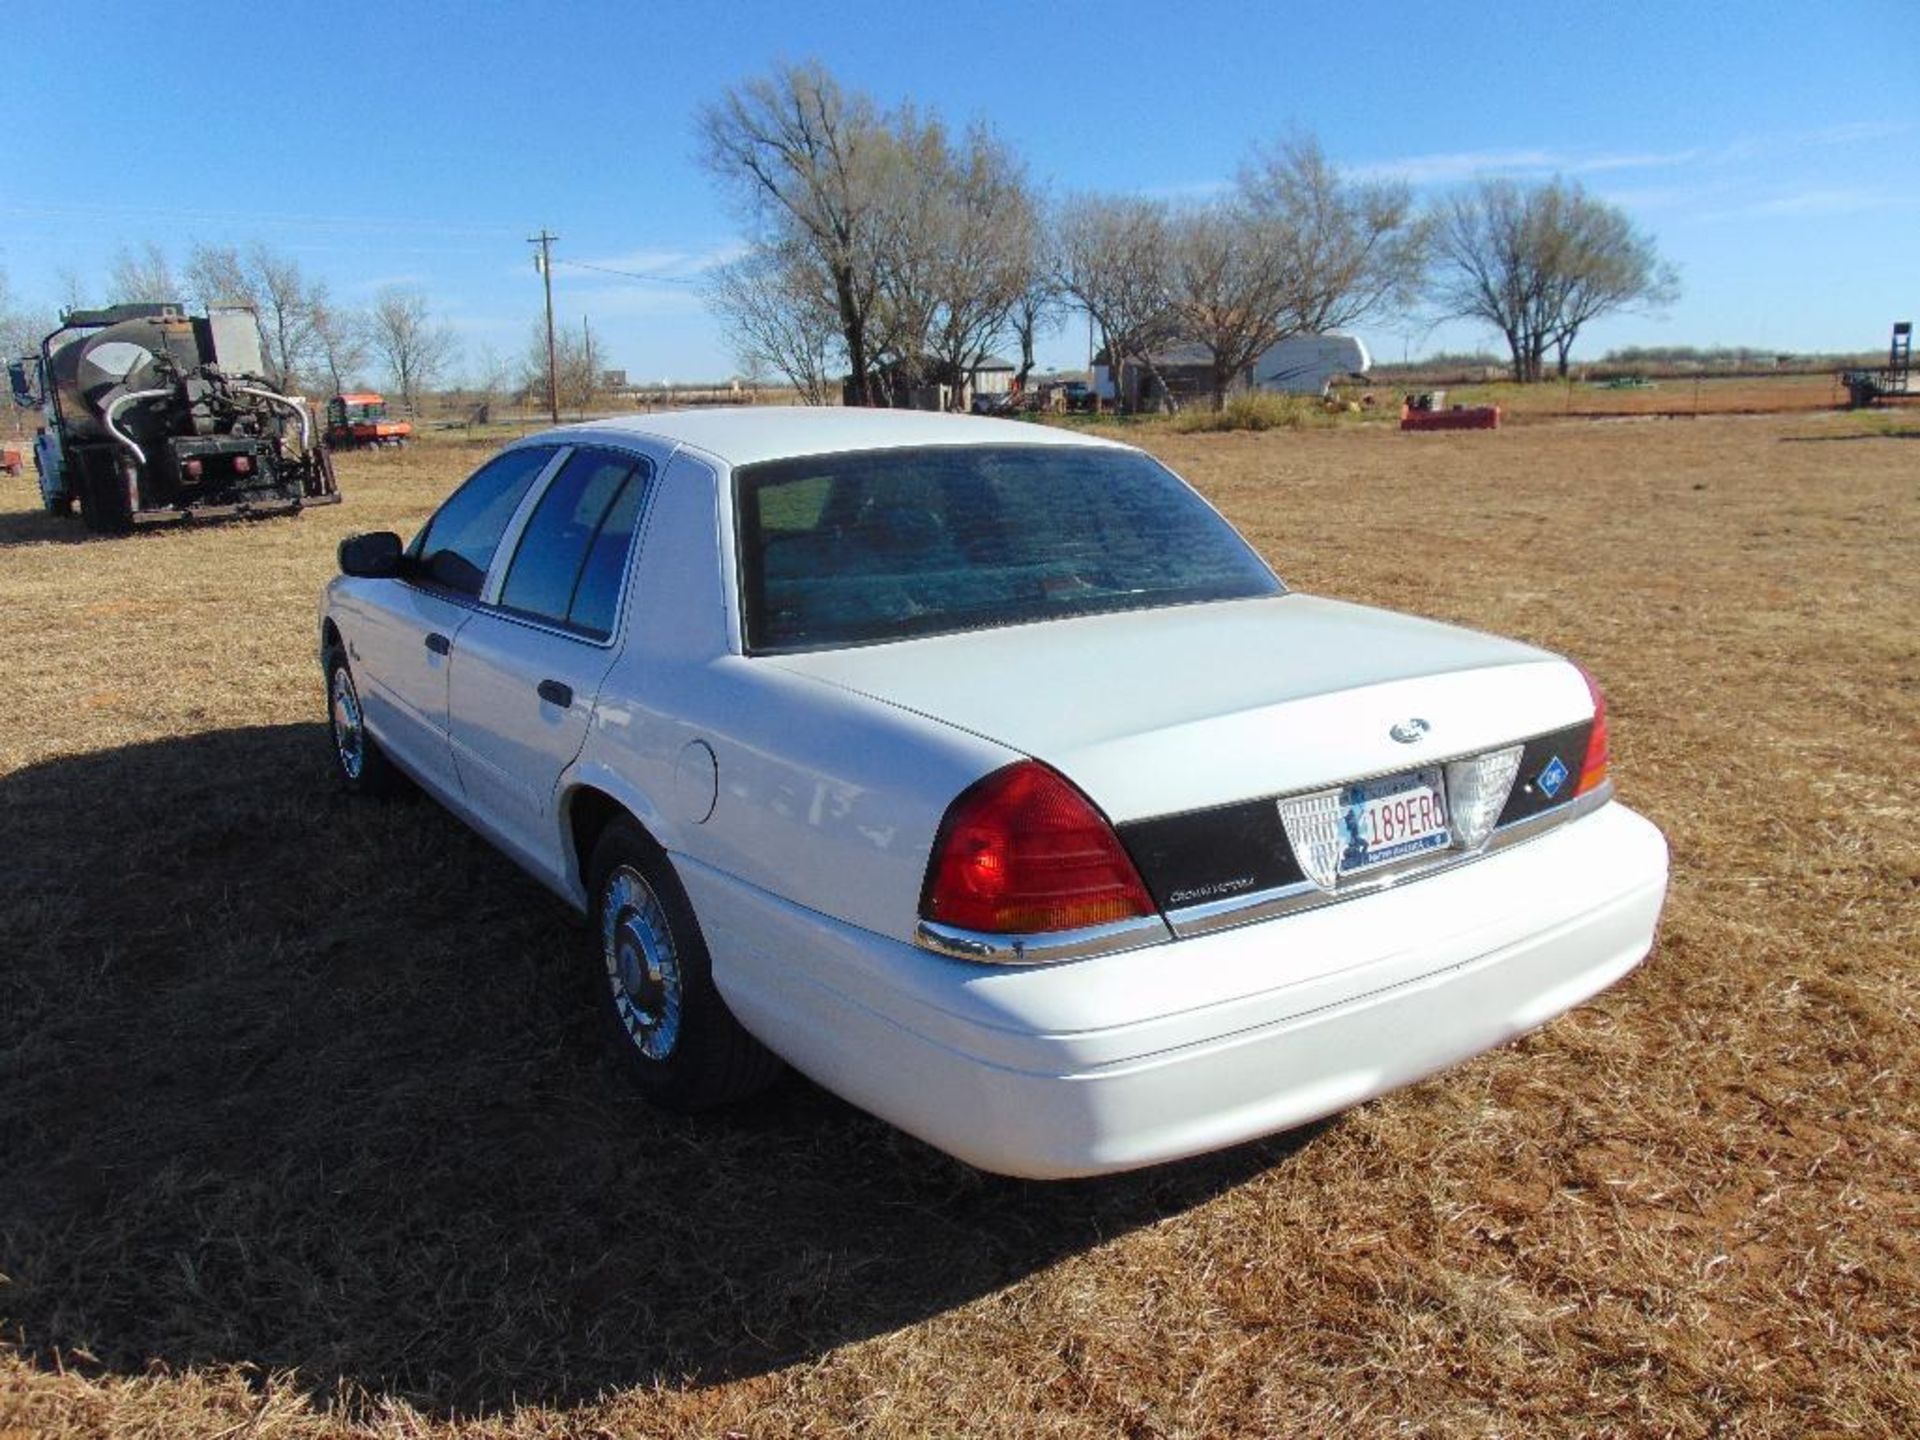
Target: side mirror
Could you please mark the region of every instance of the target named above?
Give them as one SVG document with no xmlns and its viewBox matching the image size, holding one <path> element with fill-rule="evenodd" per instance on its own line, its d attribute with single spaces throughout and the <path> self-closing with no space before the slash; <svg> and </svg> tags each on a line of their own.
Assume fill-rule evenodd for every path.
<svg viewBox="0 0 1920 1440">
<path fill-rule="evenodd" d="M 393 578 L 401 572 L 403 560 L 403 547 L 399 536 L 391 532 L 372 532 L 349 537 L 339 543 L 338 560 L 340 571 L 347 576 L 362 578 Z"/>
<path fill-rule="evenodd" d="M 43 402 L 37 379 L 39 368 L 37 358 L 28 357 L 10 361 L 7 366 L 11 391 L 15 404 L 22 408 L 36 408 Z"/>
</svg>

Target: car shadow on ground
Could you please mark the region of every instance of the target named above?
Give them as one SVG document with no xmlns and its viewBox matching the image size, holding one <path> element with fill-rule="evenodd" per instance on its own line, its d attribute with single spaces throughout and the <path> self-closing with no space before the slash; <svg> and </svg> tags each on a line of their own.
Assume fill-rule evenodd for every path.
<svg viewBox="0 0 1920 1440">
<path fill-rule="evenodd" d="M 639 1105 L 600 1051 L 580 933 L 562 906 L 431 803 L 350 801 L 331 785 L 321 725 L 221 731 L 43 763 L 0 780 L 0 1216 L 0 1333 L 38 1363 L 134 1374 L 206 1363 L 298 1370 L 319 1400 L 357 1407 L 391 1394 L 431 1412 L 484 1415 L 527 1403 L 568 1404 L 632 1383 L 696 1384 L 758 1373 L 958 1306 L 1131 1229 L 1196 1206 L 1285 1159 L 1304 1134 L 1133 1176 L 1052 1186 L 988 1177 L 955 1163 L 795 1078 L 753 1108 L 691 1122 Z"/>
</svg>

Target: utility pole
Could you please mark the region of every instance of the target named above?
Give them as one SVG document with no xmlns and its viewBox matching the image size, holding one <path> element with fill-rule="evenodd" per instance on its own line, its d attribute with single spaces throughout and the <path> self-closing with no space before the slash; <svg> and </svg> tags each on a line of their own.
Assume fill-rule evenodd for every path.
<svg viewBox="0 0 1920 1440">
<path fill-rule="evenodd" d="M 556 350 L 554 328 L 551 277 L 551 245 L 561 237 L 547 233 L 544 227 L 537 237 L 530 237 L 527 243 L 541 247 L 535 262 L 545 281 L 545 308 L 547 351 L 547 385 L 551 423 L 557 425 L 559 421 Z"/>
</svg>

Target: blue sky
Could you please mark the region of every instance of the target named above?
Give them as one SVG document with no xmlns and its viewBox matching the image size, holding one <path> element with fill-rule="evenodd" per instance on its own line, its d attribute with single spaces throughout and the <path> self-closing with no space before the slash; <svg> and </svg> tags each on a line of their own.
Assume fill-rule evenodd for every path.
<svg viewBox="0 0 1920 1440">
<path fill-rule="evenodd" d="M 1681 270 L 1685 296 L 1663 317 L 1624 317 L 1594 326 L 1582 352 L 1635 343 L 1746 344 L 1781 350 L 1878 349 L 1892 321 L 1920 311 L 1920 2 L 1835 0 L 1822 4 L 1399 5 L 968 4 L 352 5 L 202 4 L 28 7 L 9 21 L 11 150 L 0 185 L 0 261 L 17 300 L 54 306 L 71 274 L 98 299 L 116 250 L 156 240 L 178 257 L 193 243 L 269 243 L 358 303 L 389 282 L 419 286 L 476 358 L 484 346 L 517 363 L 541 304 L 525 237 L 550 226 L 562 259 L 668 277 L 653 284 L 556 266 L 556 308 L 569 323 L 590 315 L 610 359 L 640 381 L 725 376 L 736 365 L 697 297 L 700 270 L 739 247 L 737 221 L 693 158 L 692 115 L 726 85 L 782 59 L 819 58 L 849 87 L 998 127 L 1047 188 L 1199 196 L 1225 183 L 1252 144 L 1307 129 L 1341 167 L 1438 191 L 1478 174 L 1567 175 L 1626 207 Z M 1482 331 L 1405 319 L 1359 327 L 1380 359 L 1487 342 Z M 1084 323 L 1053 337 L 1042 360 L 1064 366 L 1085 362 Z M 228 58 L 250 49 L 268 61 L 249 70 Z"/>
</svg>

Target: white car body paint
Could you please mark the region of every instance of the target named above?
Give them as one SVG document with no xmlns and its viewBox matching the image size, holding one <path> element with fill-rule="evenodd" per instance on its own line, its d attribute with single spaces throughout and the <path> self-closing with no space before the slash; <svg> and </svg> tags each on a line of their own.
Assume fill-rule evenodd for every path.
<svg viewBox="0 0 1920 1440">
<path fill-rule="evenodd" d="M 370 731 L 400 767 L 576 907 L 587 904 L 569 813 L 586 788 L 632 813 L 666 850 L 695 904 L 726 1002 L 760 1040 L 824 1086 L 940 1147 L 986 1169 L 1043 1177 L 1097 1173 L 1193 1154 L 1314 1119 L 1405 1083 L 1536 1026 L 1616 980 L 1648 953 L 1665 891 L 1666 850 L 1657 830 L 1616 802 L 1454 869 L 1301 913 L 1065 964 L 1005 968 L 952 959 L 914 944 L 929 857 L 946 807 L 975 780 L 1028 755 L 1055 766 L 1119 824 L 1428 764 L 1586 720 L 1593 704 L 1578 670 L 1542 650 L 1456 628 L 1299 594 L 1077 618 L 802 654 L 745 654 L 733 531 L 732 470 L 783 456 L 926 445 L 1110 446 L 1112 442 L 1018 422 L 900 412 L 749 410 L 649 417 L 564 428 L 519 443 L 609 447 L 645 456 L 655 468 L 612 639 L 604 644 L 502 617 L 489 608 L 545 476 L 522 503 L 476 604 L 456 605 L 399 580 L 335 579 L 321 606 L 354 657 Z M 451 623 L 452 652 L 437 667 L 408 628 Z M 689 748 L 711 752 L 695 790 L 711 811 L 687 799 Z M 1391 740 L 1389 726 L 1418 717 L 1430 727 L 1415 745 Z M 536 696 L 543 677 L 573 688 L 564 711 Z"/>
<path fill-rule="evenodd" d="M 1297 594 L 1276 597 L 1119 614 L 768 659 L 770 663 L 931 716 L 1045 759 L 1088 791 L 1116 822 L 1192 809 L 1405 767 L 1410 761 L 1464 754 L 1583 719 L 1592 702 L 1578 670 L 1544 651 L 1434 622 Z M 1383 718 L 1424 717 L 1433 728 L 1416 754 L 1390 740 Z"/>
</svg>

